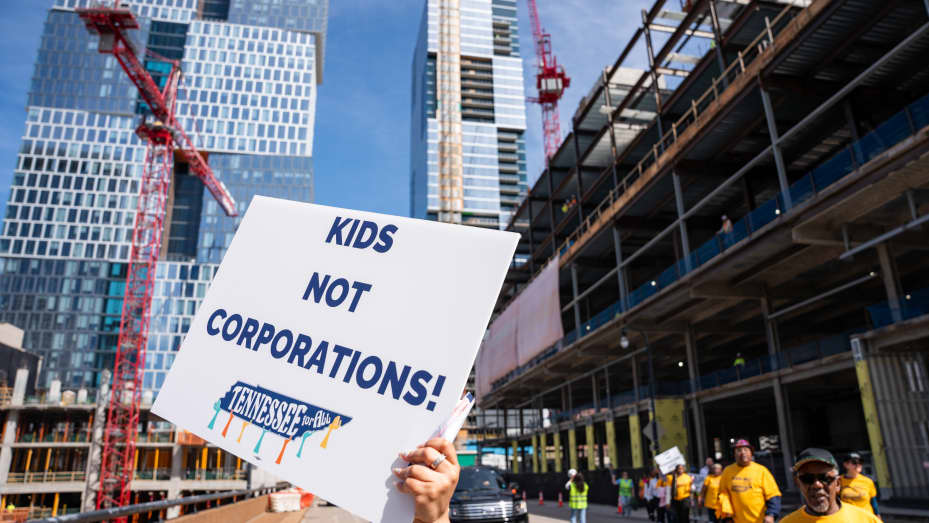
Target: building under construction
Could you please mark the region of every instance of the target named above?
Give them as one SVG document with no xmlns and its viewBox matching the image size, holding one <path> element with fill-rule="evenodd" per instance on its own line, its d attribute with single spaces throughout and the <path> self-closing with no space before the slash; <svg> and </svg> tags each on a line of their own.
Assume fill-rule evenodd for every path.
<svg viewBox="0 0 929 523">
<path fill-rule="evenodd" d="M 929 4 L 921 0 L 773 0 L 657 2 L 642 14 L 642 23 L 613 65 L 602 71 L 572 117 L 569 132 L 507 227 L 522 236 L 476 368 L 485 447 L 505 448 L 511 472 L 536 474 L 523 477 L 526 485 L 563 470 L 640 469 L 651 466 L 651 439 L 661 451 L 677 445 L 695 468 L 708 456 L 731 463 L 730 441 L 749 438 L 784 490 L 794 490 L 789 471 L 796 453 L 807 447 L 863 452 L 889 514 L 905 514 L 929 500 L 929 271 L 925 262 L 929 241 L 929 91 Z M 551 497 L 560 488 L 561 482 L 536 482 Z M 645 60 L 649 68 L 635 71 L 628 64 Z"/>
</svg>

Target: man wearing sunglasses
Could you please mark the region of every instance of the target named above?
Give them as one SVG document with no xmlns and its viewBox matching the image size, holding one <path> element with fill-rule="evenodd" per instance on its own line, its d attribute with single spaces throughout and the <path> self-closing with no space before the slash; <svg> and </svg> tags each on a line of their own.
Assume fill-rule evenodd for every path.
<svg viewBox="0 0 929 523">
<path fill-rule="evenodd" d="M 841 502 L 838 497 L 840 486 L 838 466 L 832 454 L 825 450 L 816 448 L 810 448 L 802 451 L 793 468 L 795 480 L 804 499 L 804 506 L 782 519 L 781 523 L 807 523 L 811 522 L 828 523 L 876 523 L 881 521 L 872 514 L 850 504 Z"/>
<path fill-rule="evenodd" d="M 862 474 L 862 460 L 859 453 L 850 453 L 843 461 L 843 466 L 845 473 L 840 479 L 841 484 L 840 491 L 841 502 L 850 504 L 879 516 L 878 501 L 878 493 L 874 483 L 870 478 Z"/>
</svg>

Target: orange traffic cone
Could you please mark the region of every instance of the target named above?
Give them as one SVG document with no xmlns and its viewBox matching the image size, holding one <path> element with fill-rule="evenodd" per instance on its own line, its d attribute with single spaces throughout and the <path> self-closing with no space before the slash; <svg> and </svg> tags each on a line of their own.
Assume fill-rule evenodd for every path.
<svg viewBox="0 0 929 523">
<path fill-rule="evenodd" d="M 558 497 L 558 507 L 563 507 L 563 496 L 561 492 L 559 492 Z"/>
<path fill-rule="evenodd" d="M 542 491 L 539 491 L 539 505 L 544 505 L 544 499 Z"/>
<path fill-rule="evenodd" d="M 617 507 L 617 514 L 622 514 L 623 512 L 623 507 L 621 503 L 621 500 L 618 500 Z"/>
</svg>

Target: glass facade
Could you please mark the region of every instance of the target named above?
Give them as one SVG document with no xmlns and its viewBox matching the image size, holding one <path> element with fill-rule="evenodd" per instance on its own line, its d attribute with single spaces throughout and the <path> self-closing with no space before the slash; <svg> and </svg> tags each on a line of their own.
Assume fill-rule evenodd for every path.
<svg viewBox="0 0 929 523">
<path fill-rule="evenodd" d="M 526 112 L 515 0 L 460 0 L 462 155 L 463 202 L 461 222 L 472 225 L 504 228 L 527 191 L 525 144 Z M 436 219 L 439 211 L 438 156 L 439 141 L 436 105 L 436 58 L 438 50 L 439 0 L 428 0 L 425 7 L 413 60 L 410 163 L 411 173 L 411 217 Z"/>
<path fill-rule="evenodd" d="M 97 52 L 97 37 L 89 34 L 73 9 L 90 5 L 91 0 L 54 0 L 47 16 L 29 92 L 26 120 L 0 237 L 0 321 L 12 323 L 26 330 L 24 346 L 44 357 L 38 387 L 58 378 L 65 387 L 98 387 L 101 370 L 112 367 L 117 342 L 127 266 L 145 146 L 133 132 L 146 108 L 115 59 Z M 259 194 L 303 201 L 313 201 L 313 135 L 316 95 L 328 8 L 327 0 L 122 0 L 136 14 L 142 28 L 131 33 L 144 65 L 156 81 L 163 82 L 171 66 L 165 59 L 178 60 L 184 73 L 177 106 L 178 119 L 237 202 L 240 218 L 228 218 L 182 162 L 175 163 L 161 255 L 156 277 L 144 388 L 157 392 L 214 273 L 253 195 Z"/>
</svg>

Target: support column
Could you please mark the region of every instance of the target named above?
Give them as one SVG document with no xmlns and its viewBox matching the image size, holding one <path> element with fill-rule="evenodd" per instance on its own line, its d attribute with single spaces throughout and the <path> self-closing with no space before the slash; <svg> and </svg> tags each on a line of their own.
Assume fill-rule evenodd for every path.
<svg viewBox="0 0 929 523">
<path fill-rule="evenodd" d="M 714 35 L 714 47 L 718 65 L 720 69 L 721 77 L 724 89 L 728 87 L 728 80 L 723 73 L 727 67 L 722 53 L 722 42 L 721 29 L 715 4 L 717 0 L 710 0 L 709 3 L 710 17 Z"/>
<path fill-rule="evenodd" d="M 0 447 L 0 485 L 7 485 L 8 477 L 12 462 L 12 445 L 15 441 L 18 424 L 19 410 L 17 409 L 7 410 L 7 417 L 3 432 L 3 436 L 2 447 Z M 18 369 L 14 379 L 14 385 L 11 400 L 11 406 L 23 406 L 25 394 L 29 373 L 28 369 Z M 0 510 L 5 508 L 0 504 Z"/>
<path fill-rule="evenodd" d="M 893 485 L 888 464 L 886 449 L 877 410 L 877 404 L 871 378 L 869 364 L 863 351 L 854 351 L 855 367 L 872 456 L 872 460 L 878 485 L 881 491 L 881 497 L 886 499 L 891 494 Z M 866 344 L 867 340 L 860 340 L 859 343 Z"/>
<path fill-rule="evenodd" d="M 572 427 L 568 429 L 568 444 L 569 468 L 577 470 L 578 467 L 576 433 L 577 428 L 572 426 Z"/>
<path fill-rule="evenodd" d="M 110 370 L 104 370 L 101 374 L 100 386 L 96 395 L 90 441 L 85 472 L 85 485 L 81 501 L 82 511 L 91 511 L 96 509 L 97 494 L 100 486 L 100 476 L 102 460 L 103 435 L 106 419 L 111 374 Z"/>
<path fill-rule="evenodd" d="M 180 484 L 183 479 L 184 465 L 184 447 L 176 443 L 172 447 L 170 473 L 170 482 L 167 489 L 167 499 L 175 499 L 180 497 Z M 166 509 L 166 519 L 173 519 L 179 517 L 181 513 L 181 507 L 175 506 Z"/>
<path fill-rule="evenodd" d="M 613 115 L 614 111 L 610 91 L 610 80 L 607 74 L 607 70 L 605 67 L 601 74 L 601 79 L 603 84 L 604 96 L 604 101 L 607 108 L 607 124 L 609 127 L 609 132 L 611 147 L 611 176 L 614 188 L 618 186 L 619 181 L 616 166 L 616 159 L 618 155 L 618 151 L 616 143 Z"/>
<path fill-rule="evenodd" d="M 552 181 L 552 173 L 551 166 L 546 159 L 547 168 L 547 172 L 543 172 L 543 176 L 547 174 L 548 196 L 549 211 L 551 226 L 551 242 L 552 256 L 556 256 L 558 247 L 557 242 L 556 228 L 557 224 L 555 220 L 554 207 L 554 189 Z"/>
<path fill-rule="evenodd" d="M 682 251 L 682 257 L 684 261 L 685 270 L 688 274 L 692 269 L 692 263 L 690 257 L 691 250 L 689 244 L 689 239 L 686 222 L 684 215 L 685 211 L 684 206 L 683 196 L 680 178 L 676 171 L 672 171 L 672 179 L 675 196 L 675 201 L 678 218 L 679 229 Z"/>
<path fill-rule="evenodd" d="M 605 422 L 605 428 L 606 442 L 610 464 L 608 468 L 614 469 L 618 467 L 619 463 L 615 431 L 615 423 L 612 417 Z"/>
<path fill-rule="evenodd" d="M 535 433 L 531 436 L 532 452 L 532 469 L 533 473 L 539 473 L 538 444 L 538 437 Z"/>
<path fill-rule="evenodd" d="M 634 353 L 631 358 L 632 375 L 634 396 L 635 408 L 637 413 L 639 406 L 639 402 L 641 401 L 640 394 L 640 385 L 638 375 L 638 368 L 637 357 Z"/>
<path fill-rule="evenodd" d="M 597 452 L 596 449 L 596 442 L 594 426 L 592 421 L 585 426 L 586 449 L 587 465 L 588 470 L 594 470 L 597 468 L 596 457 Z"/>
<path fill-rule="evenodd" d="M 623 264 L 621 237 L 619 231 L 614 224 L 612 231 L 613 240 L 617 271 L 617 280 L 619 292 L 621 309 L 624 311 L 628 309 L 628 292 L 626 284 L 625 271 Z"/>
<path fill-rule="evenodd" d="M 578 142 L 576 122 L 572 117 L 572 131 L 574 150 L 576 175 L 577 197 L 577 211 L 580 224 L 584 221 L 583 207 L 583 186 L 579 144 Z"/>
<path fill-rule="evenodd" d="M 642 436 L 638 412 L 638 405 L 629 416 L 630 444 L 633 468 L 642 468 L 645 466 L 643 457 L 642 440 Z"/>
<path fill-rule="evenodd" d="M 542 473 L 548 473 L 548 463 L 547 440 L 547 433 L 539 433 L 539 451 L 540 469 Z"/>
<path fill-rule="evenodd" d="M 563 450 L 561 444 L 561 437 L 560 430 L 556 430 L 553 437 L 554 441 L 554 470 L 559 473 L 563 472 Z"/>
<path fill-rule="evenodd" d="M 518 474 L 520 471 L 520 459 L 519 444 L 517 440 L 513 440 L 511 443 L 513 459 L 512 464 L 513 462 L 512 469 L 514 474 Z"/>
<path fill-rule="evenodd" d="M 776 167 L 779 184 L 785 207 L 785 212 L 790 210 L 793 206 L 789 190 L 789 184 L 786 174 L 786 169 L 779 142 L 779 137 L 772 104 L 769 93 L 765 88 L 760 89 L 768 129 L 771 141 L 772 149 Z"/>
<path fill-rule="evenodd" d="M 902 284 L 901 286 L 899 275 L 895 261 L 891 254 L 887 243 L 885 242 L 877 245 L 876 249 L 879 257 L 882 275 L 889 306 L 894 324 L 903 320 L 903 313 L 901 307 Z"/>
<path fill-rule="evenodd" d="M 779 440 L 782 456 L 785 477 L 792 477 L 793 451 L 792 433 L 789 423 L 789 407 L 783 391 L 783 387 L 779 376 L 775 373 L 772 384 L 778 423 Z M 766 289 L 761 304 L 765 324 L 767 344 L 772 368 L 776 370 L 779 366 L 778 354 L 780 350 L 779 339 L 776 320 L 769 318 L 773 308 Z M 788 482 L 787 489 L 793 492 L 796 488 L 793 482 Z"/>
<path fill-rule="evenodd" d="M 572 291 L 573 308 L 575 320 L 575 324 L 576 340 L 582 336 L 581 327 L 581 319 L 578 300 L 579 289 L 576 265 L 575 263 L 571 263 L 570 268 L 571 273 Z"/>
<path fill-rule="evenodd" d="M 696 396 L 690 401 L 694 423 L 695 440 L 696 448 L 697 463 L 702 463 L 709 454 L 707 446 L 705 423 L 702 407 Z M 692 325 L 688 325 L 685 338 L 687 363 L 692 392 L 695 394 L 699 389 L 699 366 L 697 358 L 696 341 L 696 337 Z"/>
</svg>

